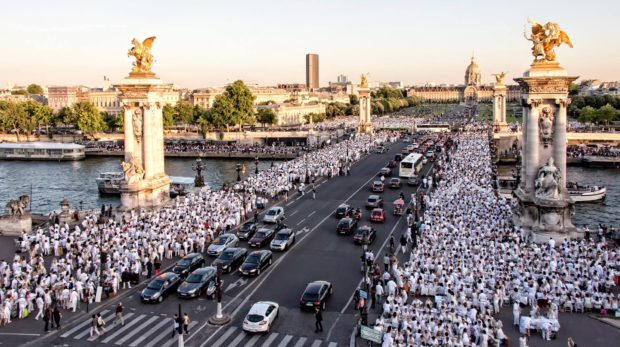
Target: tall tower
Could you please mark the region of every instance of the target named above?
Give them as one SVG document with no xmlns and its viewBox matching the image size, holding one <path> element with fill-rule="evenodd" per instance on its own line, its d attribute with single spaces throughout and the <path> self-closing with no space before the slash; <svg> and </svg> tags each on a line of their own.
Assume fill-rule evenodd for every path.
<svg viewBox="0 0 620 347">
<path fill-rule="evenodd" d="M 310 54 L 306 54 L 306 87 L 309 89 L 319 89 L 319 58 L 318 54 L 314 54 L 308 53 Z"/>
</svg>

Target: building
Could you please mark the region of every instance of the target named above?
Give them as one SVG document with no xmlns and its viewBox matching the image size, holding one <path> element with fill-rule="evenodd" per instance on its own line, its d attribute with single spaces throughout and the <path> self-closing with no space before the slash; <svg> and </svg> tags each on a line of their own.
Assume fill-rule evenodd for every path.
<svg viewBox="0 0 620 347">
<path fill-rule="evenodd" d="M 325 105 L 320 103 L 313 103 L 309 104 L 288 104 L 266 105 L 260 105 L 256 107 L 257 109 L 266 108 L 272 109 L 276 115 L 277 123 L 278 126 L 294 126 L 304 124 L 308 122 L 304 117 L 305 116 L 312 113 L 325 113 Z"/>
<path fill-rule="evenodd" d="M 319 58 L 318 54 L 306 54 L 306 87 L 309 89 L 319 89 Z"/>
<path fill-rule="evenodd" d="M 291 92 L 284 89 L 271 87 L 251 87 L 249 88 L 255 98 L 254 105 L 259 104 L 271 101 L 277 104 L 283 103 L 291 99 Z"/>
<path fill-rule="evenodd" d="M 491 103 L 493 100 L 493 85 L 489 84 L 482 84 L 481 71 L 473 55 L 471 61 L 465 70 L 464 81 L 464 85 L 444 85 L 436 86 L 427 84 L 425 85 L 410 87 L 407 91 L 407 96 L 417 98 L 422 102 L 457 103 L 462 103 L 470 105 L 481 103 Z M 521 92 L 518 85 L 508 85 L 507 97 L 508 101 L 518 101 L 521 97 Z"/>
<path fill-rule="evenodd" d="M 224 92 L 224 89 L 214 88 L 205 88 L 199 89 L 193 91 L 191 95 L 191 101 L 194 106 L 198 106 L 203 109 L 208 109 L 212 107 L 216 97 Z"/>
<path fill-rule="evenodd" d="M 605 95 L 620 96 L 620 82 L 617 81 L 613 82 L 603 82 L 599 80 L 593 79 L 595 80 L 585 80 L 580 83 L 579 88 L 578 95 L 583 96 L 590 96 Z"/>
<path fill-rule="evenodd" d="M 78 87 L 58 86 L 49 86 L 48 89 L 48 104 L 54 112 L 58 112 L 61 109 L 65 107 L 70 107 L 78 101 L 78 97 L 77 95 L 78 91 Z"/>
<path fill-rule="evenodd" d="M 343 75 L 339 75 L 338 77 L 337 75 L 337 83 L 342 84 L 347 84 L 349 81 L 347 77 L 348 76 Z"/>
</svg>

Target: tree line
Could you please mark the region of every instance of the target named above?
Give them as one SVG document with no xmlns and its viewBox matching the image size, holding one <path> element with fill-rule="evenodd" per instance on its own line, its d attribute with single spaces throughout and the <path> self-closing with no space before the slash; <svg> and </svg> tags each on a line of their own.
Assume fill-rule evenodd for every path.
<svg viewBox="0 0 620 347">
<path fill-rule="evenodd" d="M 620 98 L 612 95 L 598 95 L 594 96 L 572 96 L 572 101 L 568 108 L 568 115 L 584 123 L 608 124 L 619 119 L 620 115 Z"/>
</svg>

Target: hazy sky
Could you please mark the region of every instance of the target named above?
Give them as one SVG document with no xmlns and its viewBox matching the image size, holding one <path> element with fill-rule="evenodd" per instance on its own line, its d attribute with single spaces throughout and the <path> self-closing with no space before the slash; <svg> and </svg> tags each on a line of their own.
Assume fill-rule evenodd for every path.
<svg viewBox="0 0 620 347">
<path fill-rule="evenodd" d="M 0 85 L 38 83 L 45 85 L 101 85 L 104 75 L 109 76 L 112 83 L 120 82 L 130 70 L 131 59 L 126 56 L 132 37 L 157 36 L 153 51 L 156 60 L 153 69 L 163 80 L 191 88 L 220 85 L 238 79 L 270 85 L 280 82 L 305 83 L 305 53 L 319 53 L 320 65 L 320 85 L 325 85 L 342 73 L 357 82 L 360 72 L 369 72 L 371 81 L 402 81 L 408 84 L 429 82 L 442 83 L 463 83 L 464 72 L 473 51 L 481 68 L 483 82 L 491 82 L 493 73 L 507 70 L 509 78 L 521 75 L 531 62 L 530 45 L 522 36 L 528 15 L 541 22 L 555 21 L 569 34 L 575 46 L 572 50 L 565 46 L 556 49 L 559 61 L 572 75 L 607 80 L 620 80 L 620 40 L 617 34 L 617 23 L 620 18 L 620 1 L 519 1 L 309 0 L 158 1 L 111 0 L 101 1 L 30 0 L 4 2 L 0 10 L 0 26 L 2 49 L 0 55 Z"/>
</svg>

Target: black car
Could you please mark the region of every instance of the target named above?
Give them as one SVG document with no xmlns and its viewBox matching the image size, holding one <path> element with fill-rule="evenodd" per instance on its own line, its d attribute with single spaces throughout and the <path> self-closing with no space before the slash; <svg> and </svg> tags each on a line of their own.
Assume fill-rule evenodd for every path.
<svg viewBox="0 0 620 347">
<path fill-rule="evenodd" d="M 276 231 L 276 230 L 269 228 L 260 228 L 248 242 L 249 246 L 251 247 L 255 247 L 259 248 L 266 244 L 267 244 L 274 238 Z"/>
<path fill-rule="evenodd" d="M 247 240 L 251 238 L 257 230 L 257 224 L 253 222 L 247 222 L 247 223 L 242 224 L 237 233 L 238 238 L 241 240 Z"/>
<path fill-rule="evenodd" d="M 319 307 L 320 309 L 324 311 L 326 307 L 326 301 L 329 296 L 333 293 L 333 288 L 330 282 L 324 281 L 315 281 L 308 284 L 305 289 L 300 299 L 299 304 L 301 309 L 309 309 L 314 310 L 315 307 Z"/>
<path fill-rule="evenodd" d="M 205 266 L 205 260 L 202 254 L 198 253 L 190 253 L 178 261 L 173 267 L 172 272 L 184 278 L 191 272 L 196 269 Z"/>
<path fill-rule="evenodd" d="M 216 266 L 221 263 L 223 272 L 227 273 L 232 271 L 236 267 L 240 265 L 244 260 L 247 254 L 247 250 L 244 248 L 229 248 L 225 250 L 213 261 L 212 266 L 218 267 Z"/>
<path fill-rule="evenodd" d="M 190 274 L 188 276 L 183 283 L 181 283 L 177 289 L 177 295 L 181 298 L 188 298 L 199 297 L 204 293 L 211 298 L 215 292 L 216 286 L 216 275 L 217 269 L 210 265 L 209 267 L 205 267 L 195 270 Z"/>
<path fill-rule="evenodd" d="M 351 234 L 357 227 L 357 220 L 351 218 L 345 217 L 347 218 L 342 218 L 339 222 L 336 229 L 337 233 L 342 234 Z"/>
<path fill-rule="evenodd" d="M 252 252 L 246 259 L 239 269 L 240 275 L 260 275 L 261 271 L 267 267 L 272 264 L 272 252 L 268 250 L 261 250 Z"/>
<path fill-rule="evenodd" d="M 376 208 L 384 206 L 383 205 L 383 199 L 378 195 L 370 195 L 367 200 L 366 205 L 366 209 L 372 209 Z"/>
<path fill-rule="evenodd" d="M 166 272 L 152 279 L 147 286 L 141 293 L 141 300 L 146 303 L 155 303 L 153 302 L 161 303 L 165 297 L 172 293 L 176 291 L 177 288 L 181 282 L 181 278 L 178 274 L 171 272 Z"/>
<path fill-rule="evenodd" d="M 353 241 L 358 244 L 370 244 L 375 240 L 376 236 L 376 231 L 374 228 L 365 225 L 357 229 L 353 237 Z"/>
<path fill-rule="evenodd" d="M 335 217 L 338 218 L 343 218 L 348 216 L 352 213 L 353 209 L 353 207 L 347 204 L 342 203 L 344 204 L 339 205 L 336 210 L 335 213 Z"/>
</svg>

